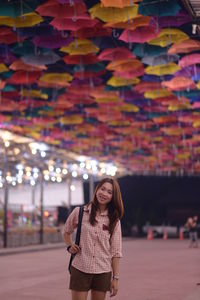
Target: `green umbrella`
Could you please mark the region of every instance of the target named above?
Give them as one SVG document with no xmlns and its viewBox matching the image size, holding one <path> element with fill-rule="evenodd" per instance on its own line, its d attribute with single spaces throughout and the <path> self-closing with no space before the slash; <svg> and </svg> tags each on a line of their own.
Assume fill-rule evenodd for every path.
<svg viewBox="0 0 200 300">
<path fill-rule="evenodd" d="M 39 3 L 39 1 L 26 1 L 16 0 L 12 0 L 8 2 L 8 0 L 1 0 L 0 7 L 0 16 L 5 16 L 15 18 L 27 13 L 33 12 L 38 5 Z"/>
</svg>

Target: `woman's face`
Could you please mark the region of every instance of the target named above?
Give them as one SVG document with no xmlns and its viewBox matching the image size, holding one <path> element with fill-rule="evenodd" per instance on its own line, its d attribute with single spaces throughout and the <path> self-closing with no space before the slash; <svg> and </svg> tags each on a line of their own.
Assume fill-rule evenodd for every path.
<svg viewBox="0 0 200 300">
<path fill-rule="evenodd" d="M 106 207 L 108 203 L 112 200 L 113 192 L 113 187 L 111 183 L 107 182 L 106 182 L 100 187 L 99 188 L 96 193 L 96 196 L 99 206 L 103 206 Z"/>
</svg>

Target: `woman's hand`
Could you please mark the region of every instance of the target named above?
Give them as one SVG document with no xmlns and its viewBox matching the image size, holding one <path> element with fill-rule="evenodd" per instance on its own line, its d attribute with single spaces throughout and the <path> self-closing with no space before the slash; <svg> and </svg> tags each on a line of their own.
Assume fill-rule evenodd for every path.
<svg viewBox="0 0 200 300">
<path fill-rule="evenodd" d="M 81 251 L 81 247 L 75 244 L 72 244 L 69 249 L 69 253 L 74 254 L 76 254 Z"/>
<path fill-rule="evenodd" d="M 110 292 L 110 297 L 112 297 L 116 295 L 118 291 L 118 280 L 114 279 L 111 281 Z"/>
</svg>

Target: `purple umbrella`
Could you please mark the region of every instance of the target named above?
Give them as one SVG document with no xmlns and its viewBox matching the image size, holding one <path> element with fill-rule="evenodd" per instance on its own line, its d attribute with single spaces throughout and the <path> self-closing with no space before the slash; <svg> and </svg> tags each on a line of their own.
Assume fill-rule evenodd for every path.
<svg viewBox="0 0 200 300">
<path fill-rule="evenodd" d="M 190 14 L 186 14 L 182 11 L 176 16 L 167 16 L 161 17 L 157 16 L 153 17 L 151 21 L 150 20 L 150 24 L 157 24 L 159 28 L 170 27 L 179 27 L 184 24 L 187 23 L 191 22 L 192 20 L 191 16 L 188 15 Z"/>
<path fill-rule="evenodd" d="M 72 39 L 74 38 L 65 36 L 60 33 L 54 33 L 56 34 L 41 36 L 35 36 L 32 40 L 32 41 L 36 46 L 41 47 L 52 49 L 60 48 L 61 47 L 66 46 L 74 40 Z"/>
</svg>

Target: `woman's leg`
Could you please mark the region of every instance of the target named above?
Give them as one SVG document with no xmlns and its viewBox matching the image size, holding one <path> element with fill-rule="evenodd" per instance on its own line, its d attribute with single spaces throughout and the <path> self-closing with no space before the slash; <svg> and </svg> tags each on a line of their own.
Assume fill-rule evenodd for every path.
<svg viewBox="0 0 200 300">
<path fill-rule="evenodd" d="M 91 300 L 105 300 L 106 294 L 106 292 L 99 291 L 95 290 L 91 290 Z"/>
<path fill-rule="evenodd" d="M 87 300 L 87 296 L 88 292 L 86 291 L 77 291 L 73 290 L 71 291 L 72 295 L 72 300 Z"/>
</svg>

